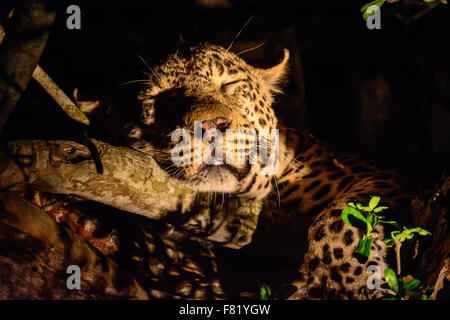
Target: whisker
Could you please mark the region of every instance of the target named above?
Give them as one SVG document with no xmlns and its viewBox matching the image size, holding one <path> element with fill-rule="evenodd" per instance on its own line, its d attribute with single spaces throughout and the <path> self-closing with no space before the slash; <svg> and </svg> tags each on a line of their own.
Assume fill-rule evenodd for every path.
<svg viewBox="0 0 450 320">
<path fill-rule="evenodd" d="M 247 21 L 241 29 L 233 40 L 230 44 L 226 51 L 227 53 L 231 48 L 232 46 L 235 42 L 239 36 L 245 28 L 253 18 L 254 17 L 254 13 Z"/>
<path fill-rule="evenodd" d="M 298 132 L 300 131 L 294 128 L 284 127 L 278 127 L 278 129 L 281 129 L 290 130 L 294 132 Z"/>
<path fill-rule="evenodd" d="M 145 65 L 152 73 L 156 78 L 157 81 L 160 82 L 162 81 L 160 79 L 154 71 L 147 63 L 144 59 L 143 57 L 138 54 L 137 54 L 140 59 Z"/>
<path fill-rule="evenodd" d="M 269 40 L 265 40 L 264 42 L 252 48 L 247 49 L 240 52 L 235 55 L 240 56 L 238 55 L 242 54 L 246 52 L 250 52 L 249 51 L 255 50 L 260 47 L 264 45 L 265 45 L 265 43 Z"/>
<path fill-rule="evenodd" d="M 151 79 L 157 82 L 158 78 L 157 80 L 154 75 L 150 73 L 146 72 L 142 70 L 139 71 Z"/>
<path fill-rule="evenodd" d="M 278 204 L 280 207 L 281 203 L 281 199 L 280 194 L 278 187 L 278 183 L 277 179 L 275 175 L 272 176 L 274 181 L 275 187 L 277 191 L 278 199 Z"/>
<path fill-rule="evenodd" d="M 125 82 L 116 86 L 116 88 L 130 84 L 135 83 L 143 83 L 148 82 L 148 79 L 140 79 L 136 80 L 133 80 Z"/>
</svg>

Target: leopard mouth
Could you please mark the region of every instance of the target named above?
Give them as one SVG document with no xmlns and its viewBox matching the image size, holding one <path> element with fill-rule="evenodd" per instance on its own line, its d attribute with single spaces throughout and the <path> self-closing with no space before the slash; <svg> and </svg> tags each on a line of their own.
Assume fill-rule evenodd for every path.
<svg viewBox="0 0 450 320">
<path fill-rule="evenodd" d="M 228 164 L 221 164 L 217 165 L 203 165 L 201 169 L 199 170 L 207 172 L 212 175 L 217 174 L 219 174 L 224 171 L 228 171 L 230 173 L 239 181 L 246 177 L 250 170 L 250 165 L 248 165 L 244 168 L 240 169 Z"/>
<path fill-rule="evenodd" d="M 199 191 L 209 192 L 213 191 L 218 192 L 230 193 L 237 192 L 241 186 L 241 181 L 250 173 L 250 165 L 247 166 L 241 169 L 228 164 L 212 165 L 203 164 L 199 168 L 196 173 L 191 176 L 186 178 L 185 181 L 190 185 Z"/>
</svg>

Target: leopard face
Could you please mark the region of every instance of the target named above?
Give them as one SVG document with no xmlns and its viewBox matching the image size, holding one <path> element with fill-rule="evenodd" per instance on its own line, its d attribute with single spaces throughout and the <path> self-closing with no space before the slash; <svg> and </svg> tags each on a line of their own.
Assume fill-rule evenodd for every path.
<svg viewBox="0 0 450 320">
<path fill-rule="evenodd" d="M 255 150 L 251 146 L 264 149 L 268 156 L 272 150 L 270 142 L 262 145 L 258 137 L 251 137 L 267 131 L 266 141 L 270 139 L 270 129 L 278 128 L 278 122 L 272 107 L 274 93 L 279 92 L 279 85 L 285 75 L 289 52 L 285 49 L 283 61 L 277 66 L 267 69 L 254 68 L 238 56 L 221 47 L 208 44 L 204 44 L 190 48 L 187 54 L 174 53 L 159 65 L 152 68 L 147 88 L 143 91 L 140 97 L 142 101 L 141 124 L 132 128 L 129 135 L 133 140 L 132 147 L 151 152 L 163 167 L 175 177 L 181 179 L 199 191 L 233 193 L 261 198 L 271 191 L 271 177 L 277 172 L 264 173 L 263 167 L 268 164 L 259 155 L 249 160 Z M 260 181 L 262 186 L 255 195 L 249 192 L 255 181 Z M 218 144 L 217 134 L 223 136 Z M 173 160 L 174 151 L 179 162 Z M 174 132 L 181 133 L 174 138 Z"/>
</svg>

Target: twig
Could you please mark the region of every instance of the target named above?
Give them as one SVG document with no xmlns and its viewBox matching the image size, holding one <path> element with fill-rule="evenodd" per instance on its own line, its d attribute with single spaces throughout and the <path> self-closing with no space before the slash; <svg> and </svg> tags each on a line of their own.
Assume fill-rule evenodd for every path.
<svg viewBox="0 0 450 320">
<path fill-rule="evenodd" d="M 38 64 L 33 73 L 33 77 L 44 89 L 64 111 L 67 115 L 73 119 L 86 125 L 90 124 L 89 120 L 86 116 L 78 107 L 59 87 L 47 74 Z"/>
<path fill-rule="evenodd" d="M 437 1 L 433 3 L 427 6 L 427 7 L 411 17 L 412 18 L 408 18 L 400 14 L 397 14 L 395 15 L 396 17 L 407 25 L 411 24 L 410 23 L 418 20 L 428 13 L 435 9 L 435 8 L 439 6 L 440 2 Z M 424 3 L 420 2 L 420 6 L 421 5 Z"/>
<path fill-rule="evenodd" d="M 440 2 L 436 1 L 436 2 L 431 4 L 426 8 L 413 16 L 408 22 L 410 22 L 415 21 L 419 19 L 434 9 L 438 6 L 439 6 Z"/>
<path fill-rule="evenodd" d="M 5 35 L 5 31 L 2 25 L 0 23 L 0 46 L 3 40 Z"/>
<path fill-rule="evenodd" d="M 396 240 L 395 245 L 396 258 L 397 266 L 397 274 L 400 275 L 401 273 L 401 258 L 400 251 L 402 244 L 400 241 Z"/>
</svg>

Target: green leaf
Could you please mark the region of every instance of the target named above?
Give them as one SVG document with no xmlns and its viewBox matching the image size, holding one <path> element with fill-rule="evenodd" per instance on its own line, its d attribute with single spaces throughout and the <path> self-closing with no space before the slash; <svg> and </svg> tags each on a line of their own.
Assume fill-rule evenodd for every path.
<svg viewBox="0 0 450 320">
<path fill-rule="evenodd" d="M 422 300 L 432 300 L 432 297 L 431 297 L 434 291 L 434 287 L 430 287 L 426 289 L 424 293 L 424 299 Z"/>
<path fill-rule="evenodd" d="M 385 242 L 388 247 L 392 247 L 395 243 L 395 240 L 393 239 L 384 239 L 383 242 Z"/>
<path fill-rule="evenodd" d="M 357 210 L 356 209 L 351 207 L 346 207 L 348 208 L 343 209 L 341 215 L 342 220 L 348 225 L 351 226 L 357 227 L 364 230 L 365 228 L 366 223 L 366 219 L 363 214 L 362 214 Z"/>
<path fill-rule="evenodd" d="M 427 235 L 431 235 L 432 233 L 426 230 L 422 229 L 418 232 L 420 236 L 421 235 L 423 236 Z"/>
<path fill-rule="evenodd" d="M 390 224 L 398 228 L 400 228 L 400 227 L 396 221 L 390 221 L 382 220 L 380 216 L 379 219 L 381 219 L 377 222 L 385 224 Z"/>
<path fill-rule="evenodd" d="M 272 292 L 270 288 L 267 284 L 263 284 L 260 288 L 260 299 L 263 300 L 270 300 L 272 297 Z"/>
<path fill-rule="evenodd" d="M 364 255 L 368 258 L 370 257 L 371 249 L 374 239 L 371 236 L 371 238 L 368 238 L 366 241 L 364 249 Z"/>
<path fill-rule="evenodd" d="M 356 254 L 359 254 L 364 256 L 368 259 L 370 257 L 371 249 L 374 239 L 372 238 L 364 237 L 366 238 L 361 238 L 358 244 L 358 248 L 355 251 Z"/>
<path fill-rule="evenodd" d="M 367 219 L 367 224 L 370 225 L 371 229 L 370 231 L 372 231 L 373 227 L 377 224 L 377 218 L 375 214 L 372 213 L 368 215 L 366 219 Z"/>
<path fill-rule="evenodd" d="M 380 212 L 386 209 L 388 209 L 388 207 L 384 206 L 379 206 L 381 207 L 376 207 L 373 211 L 376 213 Z"/>
<path fill-rule="evenodd" d="M 377 206 L 380 200 L 380 197 L 378 196 L 372 196 L 369 202 L 369 207 L 371 211 L 375 209 Z"/>
<path fill-rule="evenodd" d="M 365 243 L 365 239 L 363 238 L 361 238 L 358 243 L 358 246 L 356 250 L 355 249 L 355 253 L 357 253 L 362 254 L 364 251 Z"/>
<path fill-rule="evenodd" d="M 414 228 L 407 229 L 405 229 L 412 233 L 414 232 L 419 234 L 420 235 L 424 236 L 427 235 L 431 235 L 431 232 L 428 231 L 419 227 Z"/>
<path fill-rule="evenodd" d="M 396 297 L 391 295 L 392 296 L 387 296 L 382 298 L 382 300 L 397 300 L 397 298 Z"/>
<path fill-rule="evenodd" d="M 396 273 L 390 268 L 386 268 L 385 271 L 385 275 L 386 281 L 388 284 L 391 290 L 392 290 L 396 293 L 398 293 L 399 287 L 398 285 L 398 281 Z"/>
<path fill-rule="evenodd" d="M 373 5 L 377 6 L 379 11 L 379 8 L 384 4 L 385 0 L 377 0 L 367 4 L 361 8 L 361 12 L 363 12 L 363 18 L 366 22 L 367 21 L 369 17 L 373 15 L 376 11 L 372 11 L 371 9 L 370 14 L 368 9 Z"/>
<path fill-rule="evenodd" d="M 430 295 L 434 292 L 434 287 L 432 286 L 430 287 L 425 290 L 425 294 Z"/>
<path fill-rule="evenodd" d="M 402 285 L 401 288 L 402 289 L 406 291 L 407 291 L 411 290 L 415 288 L 419 285 L 421 281 L 418 279 L 413 279 L 408 282 Z"/>
<path fill-rule="evenodd" d="M 391 237 L 395 240 L 401 233 L 400 231 L 392 231 L 391 233 Z"/>
<path fill-rule="evenodd" d="M 370 2 L 364 5 L 360 10 L 360 12 L 365 12 L 369 6 L 374 5 L 378 5 L 380 8 L 381 6 L 385 1 L 383 0 L 376 0 L 371 2 Z M 376 3 L 381 2 L 381 4 L 379 5 Z"/>
</svg>

